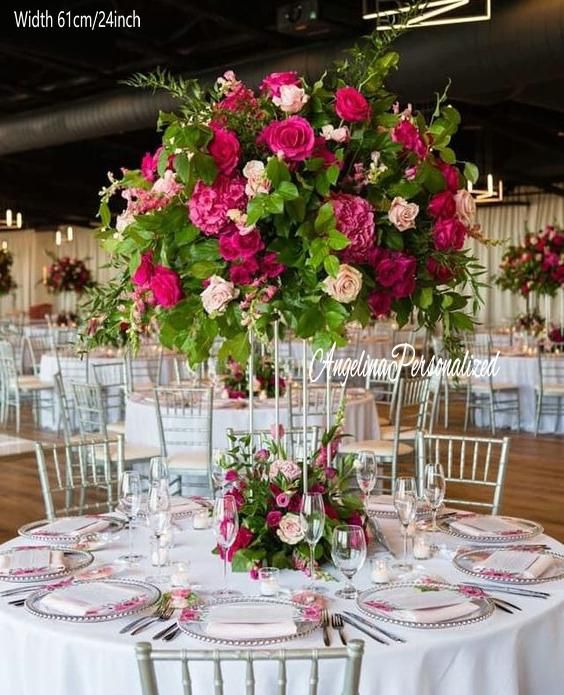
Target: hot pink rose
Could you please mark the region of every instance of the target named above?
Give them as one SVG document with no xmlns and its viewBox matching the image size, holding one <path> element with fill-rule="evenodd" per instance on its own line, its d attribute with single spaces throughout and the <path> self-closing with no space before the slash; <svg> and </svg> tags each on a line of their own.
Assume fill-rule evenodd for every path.
<svg viewBox="0 0 564 695">
<path fill-rule="evenodd" d="M 315 134 L 309 122 L 301 116 L 292 116 L 281 121 L 273 121 L 263 129 L 257 140 L 258 144 L 264 144 L 276 155 L 280 155 L 289 161 L 303 161 L 311 156 L 315 143 Z"/>
<path fill-rule="evenodd" d="M 220 173 L 227 175 L 231 175 L 237 166 L 240 154 L 240 144 L 235 134 L 231 131 L 223 128 L 217 124 L 212 122 L 210 126 L 213 132 L 213 137 L 208 146 L 208 150 L 215 162 Z"/>
<path fill-rule="evenodd" d="M 143 176 L 146 180 L 151 182 L 154 181 L 157 171 L 158 161 L 163 147 L 159 147 L 153 154 L 147 152 L 142 159 L 141 164 L 141 172 Z"/>
<path fill-rule="evenodd" d="M 244 235 L 237 231 L 230 232 L 222 235 L 219 240 L 219 250 L 222 257 L 226 260 L 232 261 L 237 260 L 241 261 L 255 256 L 256 253 L 264 248 L 264 244 L 258 231 L 256 230 Z"/>
<path fill-rule="evenodd" d="M 237 551 L 246 547 L 251 543 L 254 538 L 254 534 L 249 529 L 244 526 L 240 526 L 234 542 L 227 552 L 227 561 L 231 563 L 233 556 Z M 218 550 L 219 556 L 223 559 L 224 552 L 221 546 L 218 546 Z"/>
<path fill-rule="evenodd" d="M 149 251 L 142 254 L 140 264 L 131 278 L 134 285 L 139 287 L 148 288 L 154 273 L 153 252 Z"/>
<path fill-rule="evenodd" d="M 452 165 L 446 163 L 441 160 L 437 160 L 437 167 L 441 172 L 445 181 L 447 188 L 450 192 L 454 194 L 458 191 L 459 187 L 459 173 L 457 168 Z"/>
<path fill-rule="evenodd" d="M 454 217 L 456 210 L 456 202 L 452 192 L 448 191 L 443 191 L 436 194 L 432 197 L 428 205 L 427 210 L 429 215 L 437 219 L 445 219 Z"/>
<path fill-rule="evenodd" d="M 435 225 L 433 229 L 433 239 L 435 248 L 440 251 L 460 250 L 463 247 L 466 233 L 466 227 L 456 218 L 451 219 L 439 220 Z"/>
<path fill-rule="evenodd" d="M 335 110 L 338 116 L 344 120 L 355 122 L 367 121 L 370 117 L 371 113 L 371 109 L 369 104 L 365 97 L 355 87 L 346 86 L 337 89 L 336 93 Z"/>
<path fill-rule="evenodd" d="M 388 217 L 391 223 L 400 231 L 404 231 L 416 227 L 415 220 L 419 212 L 419 206 L 414 203 L 408 203 L 403 197 L 395 197 L 392 201 L 388 213 Z"/>
<path fill-rule="evenodd" d="M 387 317 L 391 310 L 393 296 L 389 292 L 383 291 L 372 291 L 368 298 L 368 303 L 371 313 L 374 318 Z"/>
<path fill-rule="evenodd" d="M 251 258 L 245 259 L 244 263 L 236 265 L 232 265 L 229 270 L 231 282 L 238 285 L 244 285 L 251 284 L 255 274 L 258 270 L 259 266 L 255 258 Z"/>
<path fill-rule="evenodd" d="M 275 500 L 276 505 L 281 508 L 285 508 L 289 505 L 290 496 L 285 493 L 280 492 L 276 497 Z"/>
<path fill-rule="evenodd" d="M 441 283 L 447 283 L 452 280 L 454 276 L 451 270 L 446 266 L 437 262 L 434 258 L 428 258 L 426 265 L 427 269 L 434 278 Z"/>
<path fill-rule="evenodd" d="M 261 83 L 260 88 L 261 90 L 271 96 L 280 97 L 280 88 L 285 85 L 299 86 L 301 82 L 297 72 L 293 71 L 287 71 L 285 72 L 274 72 L 265 77 Z"/>
<path fill-rule="evenodd" d="M 211 186 L 199 181 L 195 185 L 190 201 L 188 202 L 189 216 L 192 223 L 206 235 L 219 235 L 227 227 L 233 225 L 228 215 L 228 211 L 237 209 L 245 211 L 247 203 L 247 197 L 245 193 L 245 181 L 241 176 L 227 177 L 220 174 Z"/>
<path fill-rule="evenodd" d="M 370 250 L 374 243 L 375 227 L 373 209 L 369 202 L 362 198 L 351 194 L 340 193 L 332 196 L 331 201 L 336 220 L 337 229 L 350 240 L 350 244 L 341 253 L 341 258 L 346 262 L 366 262 Z"/>
<path fill-rule="evenodd" d="M 416 126 L 409 120 L 405 119 L 400 121 L 391 131 L 391 139 L 395 142 L 400 143 L 405 149 L 414 153 L 420 159 L 426 158 L 427 152 L 427 148 Z"/>
<path fill-rule="evenodd" d="M 280 521 L 282 518 L 282 512 L 276 510 L 272 510 L 267 513 L 266 518 L 266 523 L 269 528 L 274 529 L 278 528 Z"/>
<path fill-rule="evenodd" d="M 150 285 L 156 304 L 166 308 L 170 308 L 176 305 L 183 297 L 183 292 L 178 274 L 173 270 L 161 265 L 157 265 L 154 270 Z"/>
<path fill-rule="evenodd" d="M 269 278 L 274 278 L 279 276 L 286 268 L 286 266 L 280 263 L 278 259 L 278 254 L 274 252 L 270 252 L 265 254 L 260 264 L 260 270 L 261 274 L 265 275 Z"/>
</svg>

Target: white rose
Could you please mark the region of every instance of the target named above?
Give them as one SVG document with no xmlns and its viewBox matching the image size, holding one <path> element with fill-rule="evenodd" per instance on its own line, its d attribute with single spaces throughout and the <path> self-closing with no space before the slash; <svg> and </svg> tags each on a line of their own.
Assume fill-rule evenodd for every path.
<svg viewBox="0 0 564 695">
<path fill-rule="evenodd" d="M 476 203 L 470 192 L 466 189 L 459 189 L 455 195 L 456 211 L 457 216 L 461 222 L 468 226 L 472 225 L 474 221 L 476 212 Z"/>
<path fill-rule="evenodd" d="M 271 184 L 265 173 L 265 165 L 260 160 L 250 160 L 241 171 L 247 180 L 245 191 L 248 197 L 253 197 L 260 193 L 266 193 L 270 190 Z"/>
<path fill-rule="evenodd" d="M 321 132 L 322 136 L 327 140 L 333 140 L 334 142 L 341 143 L 345 142 L 349 139 L 350 135 L 349 130 L 347 126 L 343 126 L 336 128 L 329 124 L 322 127 Z"/>
<path fill-rule="evenodd" d="M 126 209 L 126 210 L 116 217 L 116 229 L 119 233 L 123 232 L 125 228 L 134 222 L 135 218 L 134 214 Z"/>
<path fill-rule="evenodd" d="M 355 300 L 359 293 L 362 286 L 362 273 L 354 268 L 346 264 L 341 264 L 338 272 L 337 277 L 327 277 L 323 282 L 323 288 L 325 292 L 338 301 L 342 303 L 349 303 Z"/>
<path fill-rule="evenodd" d="M 395 197 L 392 201 L 388 214 L 388 217 L 391 223 L 400 231 L 405 231 L 411 228 L 415 228 L 415 220 L 419 211 L 419 206 L 414 203 L 409 203 L 404 199 L 400 197 Z"/>
<path fill-rule="evenodd" d="M 282 85 L 280 88 L 280 96 L 273 97 L 273 103 L 286 113 L 291 114 L 297 113 L 306 104 L 309 99 L 309 97 L 302 88 L 295 85 Z"/>
<path fill-rule="evenodd" d="M 239 290 L 235 288 L 234 284 L 218 276 L 214 275 L 209 278 L 209 284 L 201 294 L 202 301 L 205 311 L 209 314 L 221 314 L 226 310 L 227 306 L 231 300 L 238 296 Z"/>
<path fill-rule="evenodd" d="M 300 542 L 304 537 L 304 532 L 299 515 L 288 513 L 282 517 L 277 530 L 277 534 L 281 541 L 290 545 L 294 545 Z"/>
</svg>

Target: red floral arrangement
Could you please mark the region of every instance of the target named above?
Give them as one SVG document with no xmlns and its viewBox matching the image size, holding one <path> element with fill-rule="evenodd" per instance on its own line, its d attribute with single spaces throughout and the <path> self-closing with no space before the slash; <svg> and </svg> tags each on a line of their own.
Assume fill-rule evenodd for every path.
<svg viewBox="0 0 564 695">
<path fill-rule="evenodd" d="M 59 259 L 55 259 L 48 269 L 44 283 L 49 292 L 56 294 L 64 292 L 74 292 L 78 294 L 83 293 L 87 288 L 95 286 L 91 272 L 86 266 L 84 260 L 67 257 L 63 257 Z"/>
</svg>

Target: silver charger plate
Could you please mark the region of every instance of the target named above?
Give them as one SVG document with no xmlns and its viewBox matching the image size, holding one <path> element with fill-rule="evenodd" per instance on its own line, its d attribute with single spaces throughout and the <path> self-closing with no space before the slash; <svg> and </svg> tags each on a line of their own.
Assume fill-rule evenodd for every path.
<svg viewBox="0 0 564 695">
<path fill-rule="evenodd" d="M 103 622 L 129 616 L 147 609 L 156 604 L 161 599 L 161 591 L 155 586 L 146 582 L 130 579 L 108 579 L 106 580 L 97 580 L 86 582 L 80 582 L 80 584 L 95 584 L 99 586 L 106 584 L 125 586 L 131 588 L 137 588 L 144 599 L 130 608 L 122 610 L 115 610 L 109 609 L 104 613 L 93 615 L 71 615 L 54 612 L 42 606 L 41 602 L 46 596 L 54 591 L 63 592 L 70 587 L 61 587 L 37 592 L 28 597 L 25 603 L 26 609 L 35 616 L 47 619 L 68 622 L 78 622 L 82 623 Z"/>
<path fill-rule="evenodd" d="M 359 594 L 356 601 L 360 611 L 371 618 L 398 625 L 423 629 L 443 629 L 471 624 L 482 621 L 490 617 L 495 609 L 494 602 L 481 591 L 449 584 L 435 583 L 412 582 L 400 582 L 382 587 L 369 589 Z M 450 590 L 465 594 L 468 601 L 475 605 L 475 610 L 467 616 L 453 619 L 434 622 L 420 622 L 394 617 L 393 611 L 388 608 L 376 608 L 367 604 L 369 601 L 381 603 L 385 606 L 388 602 L 386 597 L 393 596 L 393 591 L 399 588 L 403 589 L 411 587 L 415 590 L 430 591 L 434 588 Z"/>
<path fill-rule="evenodd" d="M 194 498 L 188 497 L 187 499 L 193 499 L 198 502 L 198 509 L 183 511 L 175 511 L 173 506 L 171 506 L 171 520 L 177 520 L 186 519 L 191 517 L 196 513 L 203 511 L 209 511 L 213 510 L 213 503 L 205 498 Z M 142 507 L 139 513 L 139 517 L 144 519 L 148 517 L 148 513 L 146 507 L 146 498 L 142 498 Z"/>
<path fill-rule="evenodd" d="M 509 549 L 527 551 L 526 545 L 515 548 L 476 548 L 459 551 L 453 559 L 453 563 L 460 571 L 483 580 L 515 584 L 522 584 L 526 585 L 547 582 L 564 579 L 564 556 L 548 550 L 533 551 L 539 555 L 546 555 L 552 557 L 555 561 L 552 567 L 543 576 L 532 578 L 525 577 L 519 574 L 491 571 L 477 571 L 472 568 L 476 563 L 487 558 L 493 551 Z"/>
<path fill-rule="evenodd" d="M 497 533 L 476 535 L 467 534 L 452 528 L 451 523 L 457 521 L 463 521 L 463 518 L 454 518 L 439 520 L 437 524 L 440 530 L 455 537 L 463 539 L 468 542 L 478 544 L 505 544 L 517 541 L 528 540 L 544 532 L 543 527 L 538 523 L 524 519 L 506 516 L 499 516 L 499 518 L 518 525 L 523 528 L 523 532 L 509 533 L 501 534 Z"/>
<path fill-rule="evenodd" d="M 321 622 L 320 618 L 308 618 L 306 614 L 307 606 L 302 605 L 286 600 L 268 597 L 252 596 L 254 597 L 231 597 L 223 599 L 214 599 L 201 608 L 195 610 L 196 616 L 193 620 L 182 619 L 182 613 L 177 623 L 182 631 L 192 637 L 208 643 L 219 644 L 231 646 L 242 646 L 253 647 L 269 645 L 301 638 L 318 628 Z M 258 605 L 279 605 L 291 607 L 295 610 L 296 633 L 291 635 L 282 635 L 278 637 L 234 640 L 224 639 L 208 636 L 205 631 L 207 611 L 210 607 L 218 605 L 231 605 L 233 604 L 239 605 L 244 604 L 251 606 Z"/>
<path fill-rule="evenodd" d="M 34 531 L 50 523 L 49 520 L 41 520 L 28 523 L 18 529 L 18 534 L 25 537 L 38 541 L 49 543 L 55 543 L 61 545 L 72 545 L 83 542 L 96 541 L 106 534 L 116 534 L 124 528 L 125 524 L 125 520 L 113 515 L 108 514 L 92 515 L 101 521 L 104 520 L 109 522 L 109 526 L 105 530 L 75 535 L 71 534 L 57 533 L 47 533 L 43 534 L 39 531 Z"/>
<path fill-rule="evenodd" d="M 91 552 L 85 550 L 71 549 L 61 546 L 43 546 L 36 547 L 42 549 L 47 547 L 53 551 L 58 550 L 63 551 L 65 567 L 62 569 L 45 571 L 44 567 L 36 571 L 19 574 L 14 574 L 7 570 L 0 570 L 0 580 L 18 582 L 32 582 L 55 579 L 61 577 L 66 576 L 78 570 L 83 569 L 92 563 L 94 558 Z M 17 546 L 1 551 L 0 555 L 9 555 L 20 550 L 27 550 L 37 546 L 25 546 Z"/>
</svg>

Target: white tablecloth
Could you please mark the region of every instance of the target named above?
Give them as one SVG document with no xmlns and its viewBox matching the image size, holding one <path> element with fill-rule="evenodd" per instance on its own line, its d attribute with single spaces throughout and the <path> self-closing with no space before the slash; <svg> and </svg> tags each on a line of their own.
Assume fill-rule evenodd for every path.
<svg viewBox="0 0 564 695">
<path fill-rule="evenodd" d="M 134 444 L 156 446 L 159 442 L 159 437 L 154 398 L 136 394 L 126 403 L 126 441 Z M 376 408 L 372 394 L 364 393 L 347 398 L 345 410 L 344 432 L 353 436 L 355 440 L 368 439 L 378 439 L 380 432 Z M 248 407 L 238 407 L 237 401 L 217 400 L 214 403 L 212 441 L 213 448 L 226 448 L 229 443 L 226 437 L 226 428 L 232 428 L 236 431 L 248 429 L 249 415 Z M 268 429 L 275 423 L 275 412 L 273 403 L 270 399 L 267 403 L 255 401 L 254 426 L 255 430 Z M 318 425 L 324 430 L 325 424 L 324 416 L 310 415 L 307 422 L 311 425 Z M 280 423 L 288 427 L 288 408 L 280 407 Z"/>
<path fill-rule="evenodd" d="M 501 595 L 524 609 L 512 615 L 497 610 L 487 621 L 458 628 L 439 630 L 423 630 L 387 626 L 408 641 L 383 646 L 346 625 L 345 632 L 349 638 L 365 639 L 365 650 L 360 689 L 361 695 L 539 695 L 562 695 L 564 676 L 564 582 L 542 583 L 542 589 L 551 592 L 551 598 L 544 600 Z M 0 599 L 0 667 L 2 695 L 141 695 L 133 644 L 149 639 L 160 629 L 157 624 L 136 637 L 117 634 L 127 619 L 87 625 L 56 622 L 33 617 L 22 608 L 8 607 L 6 599 Z M 219 587 L 221 583 L 221 560 L 211 554 L 213 539 L 211 531 L 182 530 L 176 533 L 172 561 L 190 561 L 190 580 L 207 588 Z M 320 694 L 339 695 L 342 681 L 342 664 L 321 662 L 320 667 Z M 181 695 L 180 666 L 159 664 L 157 668 L 162 692 L 168 695 Z M 423 571 L 457 583 L 466 578 L 445 559 L 433 559 L 420 564 Z M 309 666 L 297 661 L 289 671 L 289 692 L 293 695 L 307 695 Z M 195 694 L 204 695 L 212 692 L 212 672 L 210 664 L 191 667 Z M 244 665 L 228 665 L 224 672 L 230 695 L 244 695 Z M 276 690 L 277 667 L 272 663 L 269 671 L 257 666 L 258 693 L 269 695 Z M 248 595 L 258 593 L 258 588 L 245 573 L 231 578 L 232 585 Z M 106 563 L 125 550 L 126 536 L 113 547 L 96 553 L 96 563 Z M 303 574 L 284 570 L 281 576 L 283 586 L 298 588 L 308 583 Z M 318 631 L 308 637 L 288 643 L 288 647 L 324 648 Z M 384 521 L 382 527 L 393 547 L 399 549 L 399 533 L 396 521 Z M 203 643 L 181 634 L 169 647 L 200 649 L 207 647 Z M 354 602 L 331 599 L 330 610 L 355 610 Z M 137 547 L 146 552 L 148 540 L 146 528 L 136 532 Z M 368 570 L 366 566 L 354 580 L 360 589 L 369 587 Z M 143 578 L 149 569 L 140 567 L 133 575 Z M 330 598 L 339 584 L 328 583 Z M 562 552 L 563 546 L 549 539 L 544 539 Z M 0 581 L 1 590 L 15 585 Z M 189 529 L 190 521 L 183 521 L 180 528 Z M 338 636 L 333 633 L 333 646 L 339 645 Z M 154 642 L 156 648 L 168 648 L 161 642 Z"/>
</svg>

